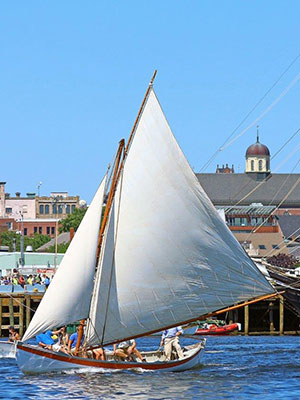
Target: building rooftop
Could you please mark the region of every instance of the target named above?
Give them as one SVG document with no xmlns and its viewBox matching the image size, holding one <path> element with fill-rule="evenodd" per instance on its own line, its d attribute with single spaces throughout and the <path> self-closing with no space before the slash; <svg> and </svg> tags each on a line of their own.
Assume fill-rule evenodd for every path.
<svg viewBox="0 0 300 400">
<path fill-rule="evenodd" d="M 268 148 L 266 145 L 262 144 L 259 141 L 249 146 L 246 152 L 246 157 L 251 156 L 270 156 L 270 153 Z"/>
<path fill-rule="evenodd" d="M 291 238 L 300 235 L 300 215 L 283 215 L 278 217 L 278 222 L 281 229 L 285 238 Z"/>
<path fill-rule="evenodd" d="M 255 215 L 255 216 L 259 215 L 263 216 L 270 215 L 276 208 L 276 206 L 264 206 L 261 204 L 254 203 L 248 206 L 220 206 L 216 208 L 219 209 L 223 209 L 226 215 Z"/>
<path fill-rule="evenodd" d="M 31 252 L 29 253 L 25 252 L 24 255 L 25 263 L 25 267 L 45 267 L 49 264 L 52 268 L 55 263 L 55 253 L 39 253 Z M 16 268 L 17 265 L 21 256 L 21 252 L 0 252 L 0 270 L 7 269 L 11 269 Z M 64 255 L 65 254 L 57 254 L 57 264 L 59 265 Z"/>
<path fill-rule="evenodd" d="M 261 203 L 264 205 L 270 205 L 277 206 L 284 198 L 296 183 L 299 178 L 299 182 L 280 207 L 300 207 L 300 174 L 270 174 L 264 182 L 260 181 L 253 178 L 253 176 L 245 173 L 235 174 L 227 174 L 201 173 L 196 175 L 201 185 L 214 205 L 219 206 L 228 206 L 235 205 L 248 194 L 251 193 L 248 197 L 241 201 L 238 205 L 245 205 L 249 206 L 252 203 Z"/>
</svg>

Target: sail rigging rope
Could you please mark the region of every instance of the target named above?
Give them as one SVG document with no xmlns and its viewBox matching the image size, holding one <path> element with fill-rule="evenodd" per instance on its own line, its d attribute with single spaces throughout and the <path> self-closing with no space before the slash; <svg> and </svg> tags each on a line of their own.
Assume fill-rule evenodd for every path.
<svg viewBox="0 0 300 400">
<path fill-rule="evenodd" d="M 296 187 L 299 180 L 298 178 L 298 180 L 291 189 L 283 198 L 273 211 L 270 213 L 268 215 L 258 226 L 256 224 L 254 227 L 248 235 L 245 240 L 246 242 L 252 234 L 257 232 L 258 229 L 263 226 L 270 216 L 274 215 L 275 213 L 287 198 L 293 191 Z M 300 162 L 300 157 L 297 162 L 288 176 L 284 181 L 277 191 L 268 205 L 270 206 L 273 202 L 273 201 L 284 185 L 288 180 L 293 172 Z"/>
<path fill-rule="evenodd" d="M 35 312 L 36 310 L 33 309 L 22 302 L 18 300 L 17 299 L 17 298 L 12 295 L 8 292 L 9 293 L 6 293 L 9 297 L 13 299 L 16 303 L 20 303 L 18 304 L 30 310 L 31 311 Z"/>
<path fill-rule="evenodd" d="M 280 75 L 271 86 L 259 100 L 246 115 L 233 131 L 231 133 L 220 147 L 216 151 L 208 161 L 202 167 L 199 172 L 203 171 L 209 166 L 219 153 L 231 145 L 227 143 L 235 133 L 247 119 L 252 113 L 262 102 L 271 91 L 288 71 L 294 64 L 300 56 L 300 52 L 292 61 L 287 67 Z M 270 111 L 272 107 L 270 106 L 267 110 L 261 117 L 261 118 L 257 119 L 248 127 L 246 131 L 243 131 L 243 134 L 247 132 L 248 129 L 257 123 L 259 119 L 261 119 L 266 113 Z M 277 104 L 287 92 L 283 95 L 284 92 L 282 92 L 281 98 L 277 98 Z M 297 82 L 300 76 L 295 83 L 294 80 L 290 85 L 294 86 Z M 275 102 L 272 102 L 273 106 L 275 106 Z M 296 79 L 300 75 L 297 75 Z M 242 135 L 238 135 L 239 138 Z M 288 90 L 292 89 L 290 87 Z M 238 139 L 236 138 L 234 141 Z"/>
<path fill-rule="evenodd" d="M 278 249 L 273 249 L 270 251 L 265 255 L 264 254 L 264 258 L 268 257 L 275 254 Z M 300 236 L 300 234 L 298 235 L 294 238 L 287 243 L 290 244 L 296 241 Z M 299 231 L 299 228 L 298 228 L 289 236 L 294 236 L 292 235 Z M 278 245 L 279 246 L 284 243 L 285 243 L 285 239 L 281 241 Z M 285 247 L 287 247 L 286 245 Z"/>
<path fill-rule="evenodd" d="M 247 198 L 261 186 L 270 178 L 270 175 L 266 177 L 247 193 L 244 196 L 244 197 L 239 200 L 228 209 L 227 208 L 227 213 Z M 293 151 L 289 153 L 287 157 L 274 169 L 274 172 L 278 171 L 300 148 L 299 144 Z M 293 137 L 298 133 L 300 132 L 300 128 L 298 128 L 293 134 L 281 147 L 271 159 L 271 160 L 275 158 L 283 149 L 288 143 L 291 139 Z M 235 196 L 248 186 L 249 186 L 250 182 L 250 181 L 240 189 L 239 192 L 234 195 Z"/>
</svg>

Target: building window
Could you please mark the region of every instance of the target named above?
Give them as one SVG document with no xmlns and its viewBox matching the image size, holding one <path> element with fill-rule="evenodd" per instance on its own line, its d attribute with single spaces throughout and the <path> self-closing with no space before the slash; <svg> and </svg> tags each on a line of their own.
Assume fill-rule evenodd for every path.
<svg viewBox="0 0 300 400">
<path fill-rule="evenodd" d="M 258 246 L 260 250 L 262 250 L 266 249 L 266 246 L 264 245 L 260 245 Z"/>
<path fill-rule="evenodd" d="M 5 210 L 6 214 L 11 214 L 12 212 L 12 208 L 6 208 Z"/>
<path fill-rule="evenodd" d="M 72 210 L 72 214 L 75 210 L 76 206 L 74 205 L 73 204 L 71 208 Z"/>
<path fill-rule="evenodd" d="M 12 222 L 6 222 L 6 223 L 8 230 L 11 230 L 12 228 Z"/>
<path fill-rule="evenodd" d="M 27 228 L 24 228 L 24 236 L 27 236 Z"/>
<path fill-rule="evenodd" d="M 229 217 L 228 220 L 228 224 L 231 226 L 246 226 L 248 225 L 248 221 L 247 218 L 243 217 L 239 217 L 233 218 L 234 217 Z"/>
<path fill-rule="evenodd" d="M 55 233 L 55 227 L 51 227 L 51 234 L 54 235 Z"/>
<path fill-rule="evenodd" d="M 42 227 L 40 225 L 39 230 L 39 234 L 42 234 Z"/>
<path fill-rule="evenodd" d="M 254 171 L 254 160 L 251 160 L 251 171 Z"/>
<path fill-rule="evenodd" d="M 277 244 L 273 244 L 272 247 L 274 249 L 279 249 L 279 246 Z"/>
<path fill-rule="evenodd" d="M 49 205 L 45 205 L 45 214 L 49 214 Z"/>
<path fill-rule="evenodd" d="M 70 214 L 70 205 L 67 205 L 66 208 L 66 213 L 69 214 Z"/>
<path fill-rule="evenodd" d="M 50 235 L 50 228 L 49 225 L 46 229 L 47 235 Z"/>
<path fill-rule="evenodd" d="M 254 226 L 261 225 L 264 221 L 262 217 L 251 217 L 251 225 Z M 265 222 L 264 225 L 266 225 Z"/>
<path fill-rule="evenodd" d="M 55 203 L 53 206 L 53 214 L 57 214 L 57 207 Z"/>
<path fill-rule="evenodd" d="M 37 229 L 38 231 L 37 227 L 34 227 L 34 233 L 37 233 Z"/>
<path fill-rule="evenodd" d="M 62 214 L 62 205 L 59 205 L 58 208 L 58 214 Z"/>
<path fill-rule="evenodd" d="M 44 205 L 40 205 L 39 208 L 39 210 L 40 214 L 44 214 Z"/>
<path fill-rule="evenodd" d="M 270 169 L 270 161 L 268 160 L 266 162 L 266 166 L 268 172 Z"/>
<path fill-rule="evenodd" d="M 260 159 L 258 165 L 259 163 L 259 171 L 262 171 L 263 169 L 263 161 L 261 160 Z"/>
</svg>

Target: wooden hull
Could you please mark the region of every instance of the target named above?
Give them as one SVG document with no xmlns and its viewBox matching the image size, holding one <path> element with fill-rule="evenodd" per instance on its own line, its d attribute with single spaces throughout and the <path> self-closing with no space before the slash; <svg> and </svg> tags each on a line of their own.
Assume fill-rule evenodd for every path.
<svg viewBox="0 0 300 400">
<path fill-rule="evenodd" d="M 134 362 L 128 362 L 112 360 L 104 361 L 72 356 L 59 352 L 55 352 L 31 345 L 27 345 L 19 342 L 17 346 L 17 353 L 16 357 L 19 368 L 25 373 L 33 374 L 49 372 L 56 372 L 77 369 L 93 369 L 97 368 L 100 372 L 104 370 L 132 370 L 167 371 L 169 372 L 182 371 L 198 367 L 200 364 L 200 358 L 205 345 L 205 340 L 194 345 L 185 347 L 184 350 L 185 358 L 169 361 L 151 361 L 158 352 L 142 352 L 142 355 L 149 361 L 145 362 L 136 361 Z"/>
<path fill-rule="evenodd" d="M 16 356 L 16 344 L 11 342 L 5 341 L 0 341 L 0 358 L 15 358 Z"/>
<path fill-rule="evenodd" d="M 208 329 L 197 329 L 194 334 L 195 335 L 204 335 L 202 336 L 211 335 L 227 335 L 234 331 L 238 330 L 238 324 L 234 323 L 235 324 L 223 325 L 225 326 L 216 327 Z"/>
</svg>

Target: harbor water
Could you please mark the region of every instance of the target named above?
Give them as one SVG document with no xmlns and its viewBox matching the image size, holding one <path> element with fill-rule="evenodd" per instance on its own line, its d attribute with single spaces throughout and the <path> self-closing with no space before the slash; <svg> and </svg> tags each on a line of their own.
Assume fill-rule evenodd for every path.
<svg viewBox="0 0 300 400">
<path fill-rule="evenodd" d="M 201 368 L 180 373 L 134 372 L 107 372 L 96 370 L 86 370 L 70 371 L 58 374 L 25 375 L 20 372 L 14 359 L 0 359 L 0 398 L 7 399 L 136 399 L 229 399 L 300 399 L 300 337 L 296 336 L 277 337 L 263 336 L 230 336 L 228 337 L 210 337 L 207 341 L 207 346 L 203 356 L 203 364 Z M 158 347 L 159 336 L 137 340 L 139 349 L 153 349 Z M 183 338 L 181 344 L 191 344 L 194 340 Z"/>
</svg>

